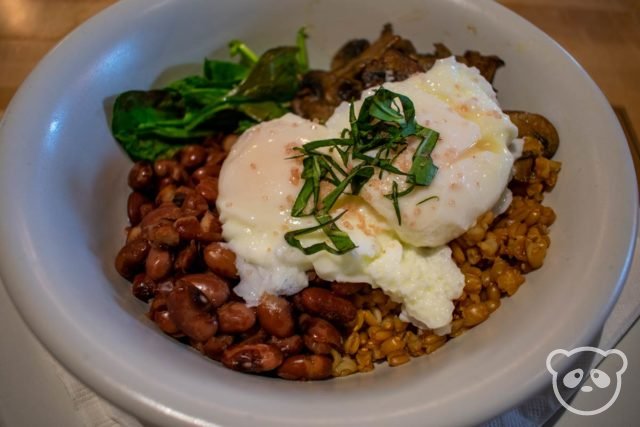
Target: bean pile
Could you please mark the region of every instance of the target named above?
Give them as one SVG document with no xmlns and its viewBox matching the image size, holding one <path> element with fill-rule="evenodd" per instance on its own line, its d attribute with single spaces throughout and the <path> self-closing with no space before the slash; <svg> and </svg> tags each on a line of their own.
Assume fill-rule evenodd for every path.
<svg viewBox="0 0 640 427">
<path fill-rule="evenodd" d="M 513 202 L 505 213 L 495 218 L 491 211 L 480 217 L 475 226 L 450 244 L 454 260 L 466 276 L 464 292 L 456 302 L 450 334 L 441 337 L 430 330 L 421 330 L 399 318 L 400 306 L 370 284 L 325 282 L 309 271 L 310 287 L 291 297 L 265 296 L 258 307 L 250 308 L 233 292 L 238 281 L 234 253 L 224 245 L 216 205 L 220 167 L 236 137 L 209 138 L 203 145 L 187 146 L 171 159 L 158 160 L 154 163 L 138 162 L 131 169 L 128 181 L 132 191 L 128 198 L 127 211 L 130 223 L 125 244 L 116 256 L 115 265 L 118 272 L 131 283 L 133 296 L 149 304 L 148 316 L 162 331 L 232 369 L 244 372 L 274 375 L 290 380 L 318 380 L 374 370 L 375 363 L 385 361 L 391 366 L 401 365 L 416 357 L 433 352 L 447 341 L 486 320 L 500 305 L 500 298 L 513 295 L 524 282 L 524 274 L 541 266 L 550 243 L 548 231 L 555 218 L 554 210 L 541 204 L 545 191 L 552 190 L 561 165 L 543 156 L 543 148 L 534 141 L 525 142 L 525 156 L 516 162 L 516 172 L 510 186 L 514 194 Z"/>
</svg>

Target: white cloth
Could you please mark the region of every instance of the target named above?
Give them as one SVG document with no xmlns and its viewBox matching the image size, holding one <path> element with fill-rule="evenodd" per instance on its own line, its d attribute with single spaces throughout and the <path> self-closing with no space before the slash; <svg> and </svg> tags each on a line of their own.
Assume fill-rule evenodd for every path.
<svg viewBox="0 0 640 427">
<path fill-rule="evenodd" d="M 50 358 L 51 363 L 55 371 L 65 387 L 74 404 L 74 408 L 81 423 L 87 427 L 143 427 L 139 421 L 105 401 L 79 382 L 61 367 L 54 359 Z M 640 249 L 635 253 L 627 282 L 617 303 L 610 316 L 605 323 L 601 337 L 597 346 L 602 349 L 609 349 L 614 347 L 638 318 L 640 314 Z M 522 405 L 507 412 L 486 423 L 483 427 L 533 427 L 540 426 L 552 417 L 561 407 L 551 390 L 533 397 Z M 602 359 L 595 359 L 593 364 L 598 364 Z"/>
<path fill-rule="evenodd" d="M 82 384 L 71 375 L 57 362 L 52 358 L 50 358 L 54 370 L 61 381 L 72 400 L 74 409 L 82 426 L 90 427 L 142 427 L 142 424 L 133 417 L 127 414 L 105 401 L 88 388 Z"/>
</svg>

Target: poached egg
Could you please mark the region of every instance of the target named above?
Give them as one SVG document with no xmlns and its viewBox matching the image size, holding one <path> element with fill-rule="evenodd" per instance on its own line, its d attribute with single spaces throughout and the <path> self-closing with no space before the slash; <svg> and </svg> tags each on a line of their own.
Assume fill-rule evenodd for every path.
<svg viewBox="0 0 640 427">
<path fill-rule="evenodd" d="M 451 258 L 451 252 L 446 243 L 462 234 L 473 225 L 477 217 L 503 200 L 513 163 L 517 129 L 499 107 L 492 86 L 475 70 L 448 58 L 437 62 L 428 72 L 416 74 L 404 81 L 384 84 L 386 89 L 408 96 L 414 103 L 417 123 L 439 132 L 440 137 L 431 156 L 439 169 L 431 185 L 417 188 L 399 200 L 402 222 L 398 224 L 392 202 L 383 195 L 390 193 L 394 181 L 404 185 L 404 176 L 390 174 L 374 175 L 357 196 L 343 194 L 332 210 L 332 216 L 345 212 L 337 224 L 358 247 L 342 256 L 323 251 L 308 256 L 283 240 L 286 232 L 318 225 L 314 217 L 295 218 L 290 215 L 292 206 L 302 186 L 302 160 L 295 149 L 310 141 L 339 137 L 342 130 L 349 127 L 349 105 L 343 102 L 324 126 L 291 114 L 252 127 L 241 136 L 225 161 L 220 174 L 217 206 L 223 226 L 223 236 L 236 255 L 240 282 L 233 290 L 250 305 L 257 305 L 264 293 L 292 295 L 308 286 L 306 271 L 314 269 L 320 278 L 330 281 L 365 282 L 380 288 L 395 301 L 402 304 L 403 317 L 420 327 L 433 329 L 444 328 L 451 322 L 453 300 L 460 296 L 464 285 L 464 277 Z M 395 160 L 394 165 L 405 172 L 410 169 L 417 140 Z M 326 236 L 320 231 L 300 237 L 304 246 L 326 240 Z M 376 87 L 363 92 L 362 99 L 375 94 Z M 359 101 L 353 104 L 357 113 L 363 101 Z"/>
</svg>

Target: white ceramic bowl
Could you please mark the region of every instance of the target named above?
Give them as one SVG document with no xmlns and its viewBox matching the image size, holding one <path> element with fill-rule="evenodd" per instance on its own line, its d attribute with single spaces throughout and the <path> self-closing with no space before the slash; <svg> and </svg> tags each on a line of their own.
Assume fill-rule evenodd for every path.
<svg viewBox="0 0 640 427">
<path fill-rule="evenodd" d="M 586 344 L 599 330 L 621 290 L 629 264 L 636 227 L 637 192 L 630 155 L 621 130 L 606 99 L 578 64 L 547 36 L 503 7 L 487 1 L 368 0 L 178 1 L 137 0 L 119 3 L 80 27 L 49 54 L 27 80 L 8 108 L 0 133 L 0 229 L 2 277 L 22 316 L 47 349 L 72 373 L 103 396 L 128 411 L 155 424 L 299 426 L 310 425 L 382 425 L 468 424 L 481 422 L 517 404 L 550 382 L 544 361 L 551 350 Z M 199 63 L 205 55 L 224 52 L 227 40 L 240 37 L 258 50 L 290 42 L 299 26 L 309 26 L 311 59 L 316 66 L 326 66 L 329 57 L 345 40 L 355 37 L 376 37 L 383 23 L 390 21 L 423 52 L 431 49 L 431 43 L 441 41 L 458 53 L 468 48 L 497 54 L 507 62 L 495 80 L 503 107 L 541 113 L 557 125 L 562 141 L 556 157 L 564 162 L 559 184 L 546 200 L 557 212 L 549 255 L 543 268 L 529 275 L 525 286 L 486 322 L 433 354 L 396 369 L 379 368 L 372 374 L 316 383 L 297 383 L 240 374 L 224 368 L 160 333 L 144 316 L 145 306 L 130 296 L 129 285 L 113 271 L 113 259 L 124 238 L 126 178 L 130 163 L 111 137 L 104 108 L 110 98 L 123 90 L 149 87 L 182 69 L 181 65 Z"/>
</svg>

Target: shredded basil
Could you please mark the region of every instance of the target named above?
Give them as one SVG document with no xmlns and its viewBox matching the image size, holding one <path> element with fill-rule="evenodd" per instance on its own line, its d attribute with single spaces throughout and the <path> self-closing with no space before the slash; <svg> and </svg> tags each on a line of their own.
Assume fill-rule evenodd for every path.
<svg viewBox="0 0 640 427">
<path fill-rule="evenodd" d="M 398 199 L 411 193 L 416 186 L 430 186 L 438 170 L 430 156 L 440 136 L 438 132 L 422 126 L 416 122 L 414 105 L 408 97 L 381 87 L 371 96 L 364 99 L 360 112 L 356 117 L 353 102 L 350 107 L 350 129 L 343 129 L 340 138 L 313 141 L 297 148 L 303 160 L 303 171 L 301 175 L 304 183 L 293 205 L 291 213 L 292 217 L 314 216 L 318 225 L 285 233 L 285 241 L 309 255 L 323 250 L 336 255 L 344 254 L 357 247 L 346 232 L 339 229 L 337 222 L 346 211 L 332 218 L 329 212 L 343 193 L 349 188 L 352 195 L 358 195 L 376 171 L 381 179 L 384 172 L 406 177 L 405 187 L 401 190 L 397 180 L 392 183 L 392 192 L 384 196 L 391 200 L 399 225 L 403 222 Z M 411 138 L 419 140 L 409 172 L 404 172 L 393 165 L 399 155 L 406 150 Z M 297 237 L 322 230 L 333 246 L 324 241 L 305 248 Z M 330 192 L 320 199 L 320 186 L 323 181 L 334 185 Z M 330 155 L 323 148 L 338 151 L 342 166 Z M 432 196 L 418 203 L 420 204 L 438 197 Z M 304 53 L 300 48 L 301 61 Z"/>
</svg>

